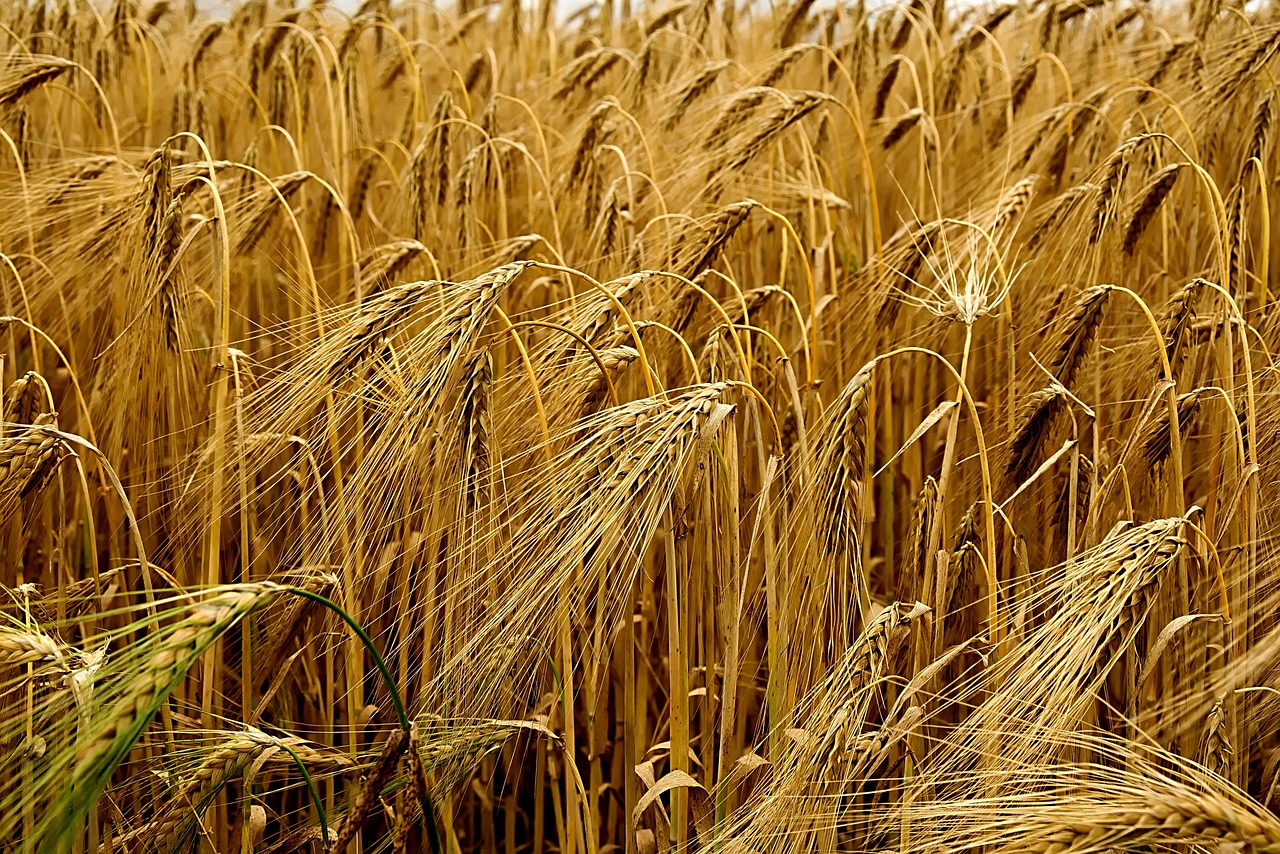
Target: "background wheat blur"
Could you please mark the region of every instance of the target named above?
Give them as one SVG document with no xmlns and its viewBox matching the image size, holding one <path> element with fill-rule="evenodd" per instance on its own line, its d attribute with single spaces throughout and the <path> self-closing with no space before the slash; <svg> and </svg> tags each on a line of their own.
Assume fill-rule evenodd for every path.
<svg viewBox="0 0 1280 854">
<path fill-rule="evenodd" d="M 421 851 L 436 854 L 658 854 L 662 852 L 1280 852 L 1280 386 L 1270 203 L 1280 200 L 1280 5 L 1041 0 L 977 7 L 918 0 L 888 6 L 610 0 L 569 17 L 542 4 L 369 0 L 357 10 L 252 0 L 213 20 L 187 1 L 10 0 L 0 11 L 0 610 L 0 850 L 19 852 Z"/>
</svg>

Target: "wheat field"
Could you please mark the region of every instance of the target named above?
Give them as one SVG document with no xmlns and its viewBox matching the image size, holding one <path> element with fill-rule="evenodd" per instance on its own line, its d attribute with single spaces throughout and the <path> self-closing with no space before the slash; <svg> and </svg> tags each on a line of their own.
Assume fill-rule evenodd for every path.
<svg viewBox="0 0 1280 854">
<path fill-rule="evenodd" d="M 11 852 L 409 852 L 495 854 L 1182 852 L 1280 854 L 1280 340 L 1270 203 L 1280 200 L 1280 8 L 1274 2 L 1059 0 L 974 4 L 606 0 L 573 13 L 550 2 L 370 0 L 359 8 L 254 0 L 220 11 L 162 0 L 11 0 L 0 8 L 0 847 Z"/>
</svg>

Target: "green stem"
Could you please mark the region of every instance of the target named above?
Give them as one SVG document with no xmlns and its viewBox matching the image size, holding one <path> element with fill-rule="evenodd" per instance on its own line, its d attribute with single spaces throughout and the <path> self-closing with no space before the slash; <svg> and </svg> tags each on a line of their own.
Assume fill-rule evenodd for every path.
<svg viewBox="0 0 1280 854">
<path fill-rule="evenodd" d="M 360 625 L 336 603 L 317 593 L 296 587 L 287 587 L 285 591 L 309 599 L 333 611 L 354 631 L 374 660 L 390 695 L 399 721 L 403 729 L 408 732 L 411 726 L 402 698 L 386 664 L 372 640 Z M 442 854 L 434 807 L 429 797 L 421 805 L 430 843 L 432 854 Z M 320 815 L 325 849 L 329 846 L 326 818 L 310 777 L 297 756 L 291 749 L 285 747 L 298 762 Z"/>
<path fill-rule="evenodd" d="M 286 586 L 285 591 L 304 597 L 324 606 L 338 615 L 357 635 L 373 659 L 383 679 L 392 700 L 399 722 L 405 731 L 410 730 L 410 722 L 402 698 L 385 662 L 373 642 L 361 626 L 337 604 L 321 595 L 304 589 Z"/>
<path fill-rule="evenodd" d="M 329 848 L 329 833 L 326 813 L 314 782 L 304 762 L 293 748 L 282 742 L 278 742 L 279 746 L 285 750 L 294 760 L 303 777 L 318 815 L 320 824 L 323 846 L 326 852 Z"/>
<path fill-rule="evenodd" d="M 428 796 L 420 806 L 423 811 L 424 822 L 427 829 L 429 842 L 432 854 L 441 854 L 442 850 L 441 842 L 437 825 L 435 813 L 431 800 Z"/>
</svg>

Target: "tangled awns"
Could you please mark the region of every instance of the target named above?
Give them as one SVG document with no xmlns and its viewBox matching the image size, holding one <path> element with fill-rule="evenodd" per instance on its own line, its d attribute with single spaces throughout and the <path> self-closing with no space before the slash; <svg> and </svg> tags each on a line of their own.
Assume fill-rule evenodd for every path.
<svg viewBox="0 0 1280 854">
<path fill-rule="evenodd" d="M 1280 854 L 1280 273 L 1270 205 L 1280 200 L 1280 2 L 1025 0 L 1013 3 L 606 0 L 576 10 L 516 0 L 195 3 L 166 0 L 7 0 L 0 16 L 0 853 L 299 852 L 466 854 L 721 854 L 1171 852 Z"/>
</svg>

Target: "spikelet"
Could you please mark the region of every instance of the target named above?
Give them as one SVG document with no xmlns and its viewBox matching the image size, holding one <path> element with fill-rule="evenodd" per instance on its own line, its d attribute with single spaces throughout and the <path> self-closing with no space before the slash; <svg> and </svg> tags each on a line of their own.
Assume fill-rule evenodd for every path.
<svg viewBox="0 0 1280 854">
<path fill-rule="evenodd" d="M 696 0 L 685 7 L 681 15 L 683 24 L 689 34 L 695 41 L 702 43 L 707 36 L 710 29 L 714 0 Z"/>
<path fill-rule="evenodd" d="M 72 174 L 58 183 L 45 198 L 45 204 L 50 206 L 60 204 L 83 189 L 83 185 L 104 175 L 114 166 L 121 162 L 114 156 L 108 156 L 93 157 L 80 161 L 78 166 Z"/>
<path fill-rule="evenodd" d="M 910 530 L 910 537 L 905 564 L 896 574 L 894 596 L 895 601 L 906 602 L 921 598 L 932 599 L 932 591 L 917 590 L 918 586 L 923 585 L 926 574 L 928 548 L 930 535 L 938 509 L 938 492 L 936 480 L 931 476 L 927 476 L 916 499 L 914 515 Z"/>
<path fill-rule="evenodd" d="M 377 157 L 371 155 L 362 159 L 360 167 L 353 176 L 351 190 L 347 198 L 348 211 L 353 221 L 359 220 L 364 212 L 369 196 L 370 187 L 378 161 Z"/>
<path fill-rule="evenodd" d="M 487 158 L 487 145 L 482 142 L 471 149 L 463 159 L 455 179 L 454 198 L 453 202 L 457 217 L 457 246 L 464 250 L 470 245 L 474 227 L 473 223 L 481 194 L 477 191 L 483 189 L 483 179 L 480 173 Z"/>
<path fill-rule="evenodd" d="M 226 24 L 222 21 L 211 21 L 204 23 L 195 37 L 189 64 L 192 81 L 200 79 L 201 68 L 203 61 L 213 44 L 226 29 Z"/>
<path fill-rule="evenodd" d="M 1168 459 L 1172 449 L 1172 439 L 1169 420 L 1166 414 L 1161 414 L 1152 418 L 1138 442 L 1140 458 L 1148 470 L 1155 474 Z M 1186 436 L 1197 413 L 1204 394 L 1203 390 L 1198 389 L 1177 396 L 1177 413 L 1180 435 Z"/>
<path fill-rule="evenodd" d="M 52 826 L 53 839 L 45 839 L 46 844 L 55 844 L 73 829 L 88 810 L 118 764 L 126 757 L 152 717 L 207 648 L 224 632 L 253 610 L 269 602 L 278 592 L 271 585 L 245 585 L 213 592 L 189 608 L 183 618 L 172 627 L 151 638 L 143 648 L 148 655 L 134 667 L 112 701 L 95 711 L 87 736 L 79 744 L 70 778 L 56 806 L 59 824 Z"/>
<path fill-rule="evenodd" d="M 735 368 L 736 362 L 729 350 L 731 349 L 727 342 L 729 328 L 724 324 L 719 324 L 711 330 L 697 359 L 697 365 L 700 373 L 704 375 L 712 382 L 718 382 L 732 376 L 737 372 Z"/>
<path fill-rule="evenodd" d="M 599 357 L 611 379 L 616 377 L 631 364 L 638 359 L 639 353 L 633 346 L 617 346 L 598 351 Z M 603 377 L 597 371 L 582 395 L 578 413 L 579 419 L 584 418 L 598 411 L 605 402 L 608 395 L 608 385 Z"/>
<path fill-rule="evenodd" d="M 0 521 L 11 519 L 24 498 L 41 490 L 52 476 L 61 460 L 71 453 L 71 448 L 54 429 L 40 426 L 17 426 L 7 430 L 0 438 Z"/>
<path fill-rule="evenodd" d="M 362 280 L 372 283 L 374 289 L 366 294 L 376 293 L 385 287 L 398 284 L 397 280 L 406 267 L 415 260 L 427 254 L 426 247 L 416 240 L 398 240 L 372 248 L 360 259 L 361 275 Z"/>
<path fill-rule="evenodd" d="M 907 43 L 912 32 L 913 13 L 924 5 L 920 0 L 915 0 L 903 11 L 902 20 L 895 34 L 889 43 L 889 49 L 894 52 L 900 52 Z"/>
<path fill-rule="evenodd" d="M 484 100 L 484 84 L 492 78 L 492 62 L 488 52 L 482 51 L 475 54 L 469 63 L 463 76 L 463 88 L 472 99 Z"/>
<path fill-rule="evenodd" d="M 62 664 L 68 657 L 69 650 L 54 638 L 35 630 L 25 630 L 9 626 L 0 626 L 0 668 L 12 668 L 21 665 L 43 662 Z"/>
<path fill-rule="evenodd" d="M 1111 291 L 1109 286 L 1099 285 L 1090 288 L 1083 292 L 1062 324 L 1048 367 L 1050 371 L 1058 381 L 1068 388 L 1072 386 L 1077 374 L 1084 364 L 1103 320 L 1105 307 Z"/>
<path fill-rule="evenodd" d="M 1162 311 L 1158 324 L 1163 332 L 1166 355 L 1174 376 L 1177 377 L 1191 345 L 1191 331 L 1196 319 L 1196 298 L 1199 292 L 1200 280 L 1192 280 L 1171 296 Z"/>
<path fill-rule="evenodd" d="M 1156 173 L 1142 190 L 1125 231 L 1123 242 L 1123 250 L 1126 255 L 1133 255 L 1138 241 L 1173 188 L 1181 168 L 1186 164 L 1174 163 L 1166 166 Z"/>
<path fill-rule="evenodd" d="M 506 264 L 515 262 L 533 260 L 529 257 L 532 250 L 540 244 L 546 243 L 546 239 L 542 236 L 537 234 L 528 234 L 518 236 L 507 241 L 496 256 L 499 264 Z"/>
<path fill-rule="evenodd" d="M 730 241 L 746 222 L 758 204 L 751 200 L 727 205 L 696 224 L 696 230 L 692 229 L 685 241 L 686 247 L 681 249 L 674 268 L 687 278 L 691 279 L 714 265 Z"/>
<path fill-rule="evenodd" d="M 1003 487 L 1006 493 L 1011 494 L 1032 475 L 1037 467 L 1058 414 L 1063 411 L 1067 398 L 1065 390 L 1057 386 L 1051 386 L 1032 393 L 1026 397 L 1018 417 L 1017 426 L 1008 443 L 1007 459 L 1004 470 Z"/>
<path fill-rule="evenodd" d="M 423 191 L 426 197 L 433 199 L 438 206 L 444 206 L 450 182 L 450 126 L 449 121 L 453 107 L 452 94 L 446 89 L 438 98 L 431 115 L 431 127 L 424 150 L 426 158 L 424 162 Z M 414 234 L 419 240 L 424 235 Z"/>
<path fill-rule="evenodd" d="M 601 100 L 592 110 L 589 115 L 571 161 L 567 179 L 572 186 L 583 182 L 594 162 L 594 156 L 597 146 L 605 140 L 605 121 L 613 110 L 619 107 L 618 102 L 612 96 Z"/>
<path fill-rule="evenodd" d="M 620 236 L 630 215 L 625 202 L 619 198 L 619 193 L 625 182 L 625 178 L 619 178 L 611 183 L 600 204 L 600 208 L 590 231 L 593 245 L 598 246 L 598 254 L 602 257 L 614 257 L 622 241 Z"/>
<path fill-rule="evenodd" d="M 656 51 L 656 35 L 648 35 L 636 56 L 635 62 L 629 70 L 627 76 L 626 87 L 629 91 L 632 104 L 639 104 L 643 102 L 650 73 L 654 66 L 654 58 Z"/>
<path fill-rule="evenodd" d="M 868 689 L 884 678 L 898 652 L 904 648 L 914 629 L 914 621 L 929 610 L 919 603 L 898 602 L 882 609 L 823 681 L 822 703 L 804 719 L 805 731 L 811 735 L 799 749 L 800 777 L 790 777 L 792 782 L 811 786 L 817 783 L 829 792 L 833 783 L 838 790 L 863 781 L 870 764 L 882 751 L 894 728 L 887 725 L 870 737 L 865 734 L 864 728 L 871 705 Z M 828 705 L 827 697 L 846 697 L 838 706 Z"/>
<path fill-rule="evenodd" d="M 12 58 L 0 76 L 0 106 L 12 105 L 36 89 L 55 79 L 71 68 L 76 66 L 75 62 L 52 56 L 31 55 L 26 57 Z"/>
<path fill-rule="evenodd" d="M 183 237 L 183 215 L 182 198 L 171 199 L 166 208 L 146 260 L 146 268 L 150 278 L 155 284 L 162 339 L 171 354 L 180 355 L 183 350 L 183 326 L 186 313 L 187 293 L 180 276 L 179 263 L 179 252 Z"/>
<path fill-rule="evenodd" d="M 274 219 L 281 197 L 287 205 L 292 198 L 312 176 L 310 172 L 298 171 L 278 177 L 272 181 L 273 187 L 262 187 L 255 191 L 247 201 L 244 217 L 238 221 L 234 236 L 233 251 L 237 254 L 242 254 L 259 242 Z"/>
<path fill-rule="evenodd" d="M 891 60 L 882 75 L 875 91 L 875 96 L 872 114 L 872 119 L 877 120 L 884 116 L 889 97 L 899 72 L 899 61 Z"/>
<path fill-rule="evenodd" d="M 787 96 L 779 90 L 772 87 L 757 87 L 742 90 L 734 94 L 721 110 L 706 134 L 705 139 L 708 146 L 715 144 L 721 137 L 751 116 L 759 106 L 772 99 L 783 101 Z"/>
<path fill-rule="evenodd" d="M 66 586 L 61 595 L 52 590 L 45 592 L 31 600 L 31 611 L 38 623 L 49 623 L 58 619 L 59 608 L 64 609 L 66 616 L 73 619 L 83 615 L 97 607 L 101 607 L 106 600 L 110 598 L 111 590 L 120 584 L 123 568 L 117 567 L 101 572 L 97 578 L 92 577 L 81 579 Z"/>
<path fill-rule="evenodd" d="M 1097 803 L 1107 803 L 1107 810 L 1094 808 L 1089 818 L 1068 815 L 1056 821 L 1053 831 L 1044 830 L 1020 845 L 1021 850 L 1038 854 L 1063 854 L 1076 851 L 1135 850 L 1153 845 L 1162 848 L 1162 843 L 1232 848 L 1268 854 L 1280 851 L 1280 828 L 1269 814 L 1265 816 L 1256 808 L 1247 811 L 1215 792 L 1180 786 L 1170 792 L 1149 791 L 1140 786 L 1127 796 L 1124 806 L 1099 798 Z"/>
<path fill-rule="evenodd" d="M 425 298 L 440 286 L 435 282 L 412 282 L 385 289 L 364 303 L 357 312 L 333 332 L 334 351 L 326 360 L 329 366 L 325 373 L 329 382 L 338 383 L 355 374 L 382 346 L 386 338 L 420 309 Z"/>
<path fill-rule="evenodd" d="M 516 738 L 525 735 L 539 736 L 552 742 L 558 742 L 559 738 L 542 724 L 532 721 L 483 719 L 477 720 L 448 720 L 432 715 L 420 715 L 410 728 L 411 742 L 416 749 L 405 752 L 410 781 L 420 805 L 430 804 L 445 796 L 479 767 L 484 758 Z"/>
<path fill-rule="evenodd" d="M 855 562 L 862 515 L 861 504 L 862 479 L 865 465 L 865 446 L 867 431 L 867 412 L 869 388 L 875 366 L 873 362 L 863 367 L 846 385 L 831 406 L 830 432 L 825 431 L 817 456 L 815 478 L 817 493 L 818 532 L 827 555 Z"/>
<path fill-rule="evenodd" d="M 674 129 L 696 101 L 710 90 L 723 71 L 732 66 L 728 60 L 717 60 L 709 63 L 675 92 L 670 99 L 670 106 L 663 122 L 664 127 L 668 130 Z"/>
<path fill-rule="evenodd" d="M 1250 122 L 1250 129 L 1246 137 L 1247 143 L 1242 156 L 1242 170 L 1249 159 L 1255 157 L 1266 167 L 1268 163 L 1268 155 L 1275 122 L 1276 102 L 1276 91 L 1272 89 L 1259 99 Z"/>
<path fill-rule="evenodd" d="M 273 678 L 295 645 L 306 622 L 320 611 L 321 606 L 309 599 L 299 596 L 290 596 L 276 607 L 269 610 L 259 625 L 259 635 L 255 642 L 253 660 L 254 672 L 251 678 L 259 685 Z M 328 596 L 338 582 L 337 576 L 325 571 L 303 569 L 281 579 L 302 590 Z"/>
<path fill-rule="evenodd" d="M 1000 200 L 996 215 L 992 222 L 991 231 L 995 235 L 1019 219 L 1034 196 L 1041 177 L 1034 174 L 1026 177 L 1017 182 L 1004 193 Z"/>
<path fill-rule="evenodd" d="M 1225 201 L 1227 216 L 1227 232 L 1224 239 L 1227 245 L 1226 269 L 1222 271 L 1223 278 L 1229 282 L 1243 273 L 1245 262 L 1249 232 L 1249 213 L 1243 186 L 1238 184 L 1231 190 Z"/>
<path fill-rule="evenodd" d="M 1076 483 L 1075 504 L 1071 504 L 1071 475 L 1070 468 L 1064 466 L 1061 491 L 1056 506 L 1053 521 L 1053 525 L 1062 546 L 1060 552 L 1061 560 L 1068 560 L 1073 555 L 1068 552 L 1067 545 L 1078 546 L 1082 542 L 1090 506 L 1090 485 L 1094 469 L 1094 465 L 1088 456 L 1080 454 L 1078 458 L 1078 469 Z M 1071 514 L 1074 509 L 1075 539 L 1073 544 L 1068 541 L 1068 534 L 1071 524 Z"/>
<path fill-rule="evenodd" d="M 491 445 L 495 437 L 495 432 L 491 401 L 493 373 L 493 361 L 488 349 L 481 349 L 474 354 L 463 368 L 464 378 L 459 392 L 458 415 L 455 423 L 459 424 L 463 498 L 463 511 L 470 513 L 488 504 L 492 496 Z"/>
<path fill-rule="evenodd" d="M 1192 4 L 1193 30 L 1197 41 L 1203 42 L 1207 39 L 1209 32 L 1221 9 L 1221 0 L 1196 0 Z"/>
<path fill-rule="evenodd" d="M 1215 774 L 1226 776 L 1229 771 L 1229 766 L 1234 753 L 1228 735 L 1226 716 L 1223 707 L 1223 700 L 1219 699 L 1213 706 L 1206 718 L 1197 753 L 1197 760 Z"/>
<path fill-rule="evenodd" d="M 938 109 L 948 112 L 955 109 L 960 96 L 966 68 L 965 61 L 968 49 L 959 44 L 947 54 L 942 65 L 937 84 L 938 88 L 937 105 Z M 888 90 L 877 90 L 877 106 L 882 112 L 884 107 L 879 100 L 882 95 L 887 98 Z"/>
<path fill-rule="evenodd" d="M 735 323 L 745 322 L 747 318 L 752 317 L 757 310 L 763 308 L 784 291 L 780 286 L 774 285 L 759 287 L 743 292 L 741 299 L 732 299 L 724 307 L 726 313 L 731 321 Z"/>
<path fill-rule="evenodd" d="M 332 851 L 343 852 L 361 829 L 379 801 L 382 790 L 390 779 L 409 743 L 408 731 L 396 728 L 388 737 L 372 768 L 366 776 L 332 844 Z"/>
<path fill-rule="evenodd" d="M 275 754 L 287 747 L 315 774 L 323 764 L 345 769 L 352 762 L 343 754 L 325 750 L 298 738 L 273 736 L 252 727 L 243 732 L 231 733 L 203 758 L 198 766 L 181 775 L 181 784 L 156 817 L 146 825 L 115 841 L 129 850 L 144 848 L 165 851 L 177 850 L 195 831 L 197 822 L 217 794 L 242 774 L 266 754 Z"/>
<path fill-rule="evenodd" d="M 973 505 L 967 510 L 958 527 L 951 546 L 943 603 L 937 618 L 945 621 L 944 643 L 952 645 L 974 636 L 978 630 L 978 620 L 974 608 L 979 599 L 978 579 L 983 575 L 979 565 L 980 544 L 978 530 L 978 505 Z"/>
<path fill-rule="evenodd" d="M 1071 105 L 1059 105 L 1043 113 L 1034 126 L 1030 138 L 1017 162 L 1019 167 L 1024 167 L 1028 165 L 1032 158 L 1048 139 L 1061 136 L 1064 128 L 1069 121 Z"/>
<path fill-rule="evenodd" d="M 803 43 L 788 47 L 776 53 L 767 66 L 753 79 L 748 88 L 775 86 L 787 72 L 791 68 L 805 55 L 816 49 L 816 45 L 809 43 Z"/>
<path fill-rule="evenodd" d="M 52 396 L 47 383 L 42 376 L 34 371 L 30 371 L 17 379 L 4 391 L 3 420 L 10 425 L 41 424 L 47 414 L 45 407 Z M 10 429 L 0 430 L 0 434 L 8 434 Z"/>
<path fill-rule="evenodd" d="M 623 54 L 615 48 L 600 47 L 583 55 L 564 67 L 560 75 L 560 81 L 552 97 L 560 101 L 575 92 L 588 92 L 591 86 L 623 58 Z"/>
<path fill-rule="evenodd" d="M 1146 79 L 1147 86 L 1153 88 L 1158 87 L 1183 56 L 1187 55 L 1196 43 L 1190 39 L 1183 39 L 1171 43 L 1164 51 L 1153 69 Z M 1144 103 L 1150 96 L 1150 91 L 1144 89 L 1138 96 L 1139 104 Z"/>
<path fill-rule="evenodd" d="M 1112 214 L 1112 205 L 1119 193 L 1127 171 L 1127 159 L 1130 153 L 1142 143 L 1146 136 L 1137 136 L 1126 140 L 1107 158 L 1102 167 L 1102 175 L 1099 185 L 1099 192 L 1096 202 L 1093 227 L 1090 234 L 1089 244 L 1095 244 L 1101 239 L 1105 225 Z"/>
<path fill-rule="evenodd" d="M 1110 624 L 1105 640 L 1105 648 L 1099 658 L 1099 670 L 1103 673 L 1119 661 L 1121 652 L 1132 642 L 1132 635 L 1146 619 L 1168 568 L 1175 562 L 1184 545 L 1182 535 L 1184 519 L 1164 519 L 1150 523 L 1137 531 L 1142 536 L 1133 549 L 1122 556 L 1114 575 L 1124 580 L 1126 590 L 1131 591 L 1119 613 Z M 1104 595 L 1113 595 L 1113 591 L 1107 590 Z"/>
<path fill-rule="evenodd" d="M 1030 60 L 1020 69 L 1010 85 L 1011 90 L 1010 99 L 1012 109 L 1015 115 L 1022 109 L 1034 83 L 1037 75 L 1038 61 Z"/>
<path fill-rule="evenodd" d="M 1028 249 L 1035 249 L 1048 236 L 1056 234 L 1061 223 L 1089 197 L 1099 191 L 1098 184 L 1086 182 L 1069 189 L 1054 199 L 1047 212 L 1035 227 L 1028 239 Z"/>
<path fill-rule="evenodd" d="M 709 171 L 709 179 L 714 180 L 719 177 L 736 174 L 784 132 L 828 101 L 828 96 L 815 92 L 801 92 L 793 96 L 783 96 L 782 102 L 756 121 L 746 125 L 747 133 L 740 136 L 742 142 L 735 147 L 727 148 L 720 158 Z"/>
<path fill-rule="evenodd" d="M 650 37 L 659 31 L 667 27 L 689 10 L 691 4 L 686 1 L 673 4 L 656 14 L 653 19 L 646 24 L 644 30 L 646 37 Z"/>
<path fill-rule="evenodd" d="M 924 115 L 923 111 L 917 108 L 913 108 L 890 125 L 882 141 L 882 148 L 886 151 L 891 150 L 911 130 L 923 121 Z"/>
<path fill-rule="evenodd" d="M 783 18 L 779 30 L 778 43 L 780 47 L 785 48 L 792 46 L 800 32 L 809 12 L 815 0 L 795 0 L 790 5 Z"/>
<path fill-rule="evenodd" d="M 1280 32 L 1271 32 L 1265 36 L 1257 38 L 1252 48 L 1239 52 L 1235 66 L 1222 76 L 1220 84 L 1214 89 L 1204 93 L 1211 104 L 1219 105 L 1229 103 L 1233 92 L 1258 75 L 1268 64 L 1280 49 Z"/>
<path fill-rule="evenodd" d="M 870 621 L 859 640 L 844 653 L 832 674 L 832 680 L 841 686 L 841 692 L 855 702 L 863 700 L 859 695 L 881 677 L 886 667 L 903 648 L 917 618 L 928 610 L 918 603 L 898 602 L 883 609 Z"/>
</svg>

